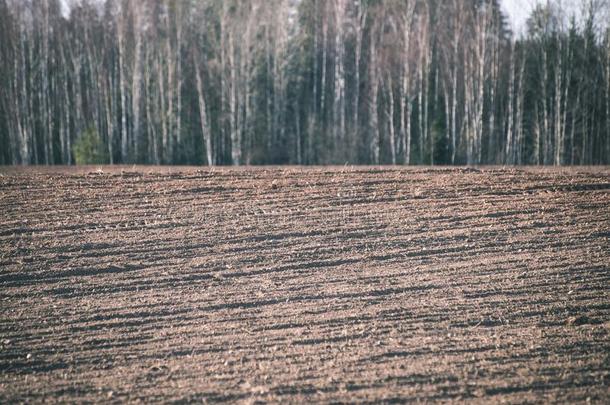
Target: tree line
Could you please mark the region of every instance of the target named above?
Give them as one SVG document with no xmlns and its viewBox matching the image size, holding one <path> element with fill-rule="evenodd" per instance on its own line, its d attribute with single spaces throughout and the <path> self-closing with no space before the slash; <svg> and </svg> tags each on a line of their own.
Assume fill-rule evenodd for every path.
<svg viewBox="0 0 610 405">
<path fill-rule="evenodd" d="M 67 13 L 60 0 L 0 0 L 0 164 L 74 164 L 78 143 L 93 135 L 98 154 L 108 163 L 235 165 L 250 164 L 515 164 L 549 165 L 610 163 L 610 27 L 607 0 L 582 0 L 579 15 L 567 15 L 558 0 L 538 5 L 529 16 L 522 36 L 512 33 L 497 0 L 86 0 L 74 1 Z"/>
</svg>

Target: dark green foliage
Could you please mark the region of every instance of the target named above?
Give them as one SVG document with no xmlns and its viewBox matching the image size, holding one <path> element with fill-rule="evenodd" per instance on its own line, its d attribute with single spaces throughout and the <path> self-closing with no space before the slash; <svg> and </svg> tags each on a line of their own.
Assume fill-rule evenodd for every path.
<svg viewBox="0 0 610 405">
<path fill-rule="evenodd" d="M 446 136 L 446 129 L 443 121 L 439 118 L 433 122 L 431 130 L 431 134 L 433 141 L 434 146 L 433 155 L 434 161 L 428 163 L 435 164 L 446 164 L 450 161 L 449 144 L 448 140 Z"/>
<path fill-rule="evenodd" d="M 79 165 L 96 164 L 107 164 L 109 161 L 105 146 L 101 138 L 95 129 L 91 127 L 82 133 L 77 139 L 73 146 L 74 162 Z"/>
</svg>

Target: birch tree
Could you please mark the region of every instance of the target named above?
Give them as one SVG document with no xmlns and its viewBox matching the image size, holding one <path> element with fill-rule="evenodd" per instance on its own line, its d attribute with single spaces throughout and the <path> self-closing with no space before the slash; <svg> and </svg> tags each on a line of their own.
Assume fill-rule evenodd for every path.
<svg viewBox="0 0 610 405">
<path fill-rule="evenodd" d="M 457 164 L 610 164 L 610 44 L 607 0 L 582 0 L 580 12 L 568 16 L 560 0 L 549 0 L 533 9 L 522 35 L 513 35 L 506 29 L 498 0 L 299 0 L 218 1 L 134 0 L 0 0 L 0 164 L 73 164 L 73 147 L 85 133 L 98 136 L 106 150 L 109 163 L 196 164 L 322 164 L 326 163 Z"/>
</svg>

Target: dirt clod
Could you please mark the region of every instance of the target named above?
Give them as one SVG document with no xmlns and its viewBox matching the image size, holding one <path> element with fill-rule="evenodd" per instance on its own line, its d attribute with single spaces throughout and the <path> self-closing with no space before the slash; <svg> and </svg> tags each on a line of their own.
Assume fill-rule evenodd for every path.
<svg viewBox="0 0 610 405">
<path fill-rule="evenodd" d="M 577 316 L 569 318 L 566 323 L 569 325 L 577 326 L 588 325 L 586 324 L 594 325 L 601 324 L 604 322 L 600 320 L 588 317 L 589 316 L 582 315 L 581 316 Z"/>
</svg>

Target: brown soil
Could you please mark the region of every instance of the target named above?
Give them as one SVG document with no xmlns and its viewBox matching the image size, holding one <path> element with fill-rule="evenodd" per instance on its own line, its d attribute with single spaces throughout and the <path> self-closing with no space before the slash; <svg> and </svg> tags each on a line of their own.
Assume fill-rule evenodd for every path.
<svg viewBox="0 0 610 405">
<path fill-rule="evenodd" d="M 475 400 L 481 402 L 606 402 L 610 395 L 610 170 L 585 168 L 548 170 L 516 169 L 271 168 L 198 170 L 194 168 L 91 168 L 71 169 L 1 169 L 0 180 L 0 403 L 56 401 L 276 401 L 287 402 Z"/>
</svg>

